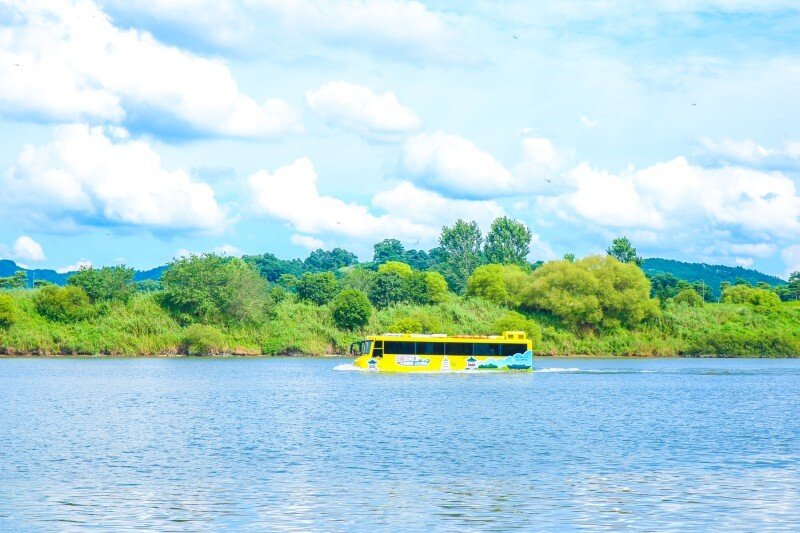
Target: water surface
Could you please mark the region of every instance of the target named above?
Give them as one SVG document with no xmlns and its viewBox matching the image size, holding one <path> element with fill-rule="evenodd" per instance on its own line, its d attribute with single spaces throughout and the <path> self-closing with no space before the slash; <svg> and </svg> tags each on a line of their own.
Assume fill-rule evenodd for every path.
<svg viewBox="0 0 800 533">
<path fill-rule="evenodd" d="M 140 528 L 163 530 L 482 530 L 627 529 L 648 530 L 799 530 L 800 522 L 800 360 L 662 359 L 534 359 L 535 374 L 430 375 L 389 375 L 335 370 L 344 360 L 255 358 L 186 359 L 0 359 L 0 530 L 69 530 L 89 526 L 117 530 Z"/>
</svg>

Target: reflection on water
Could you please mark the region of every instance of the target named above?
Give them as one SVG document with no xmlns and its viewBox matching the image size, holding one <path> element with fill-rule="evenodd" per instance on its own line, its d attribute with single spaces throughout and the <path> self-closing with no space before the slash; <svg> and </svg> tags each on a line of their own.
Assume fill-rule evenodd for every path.
<svg viewBox="0 0 800 533">
<path fill-rule="evenodd" d="M 104 529 L 211 530 L 393 530 L 604 529 L 794 529 L 800 520 L 800 360 L 755 360 L 537 359 L 533 374 L 453 375 L 396 375 L 334 371 L 341 359 L 0 359 L 0 530 L 68 530 L 91 524 Z"/>
</svg>

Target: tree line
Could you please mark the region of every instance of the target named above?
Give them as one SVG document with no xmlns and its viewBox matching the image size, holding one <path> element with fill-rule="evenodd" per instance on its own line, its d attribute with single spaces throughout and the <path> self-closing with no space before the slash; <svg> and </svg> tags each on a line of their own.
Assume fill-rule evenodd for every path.
<svg viewBox="0 0 800 533">
<path fill-rule="evenodd" d="M 360 263 L 355 253 L 339 248 L 312 251 L 306 259 L 285 260 L 268 253 L 237 258 L 206 254 L 173 259 L 158 281 L 134 282 L 134 270 L 124 266 L 84 268 L 70 276 L 65 287 L 43 283 L 34 289 L 31 301 L 36 313 L 52 322 L 69 323 L 91 320 L 143 293 L 181 325 L 202 336 L 219 328 L 257 328 L 273 319 L 281 302 L 294 301 L 326 309 L 336 327 L 346 332 L 363 330 L 376 312 L 402 305 L 424 307 L 454 302 L 465 307 L 471 299 L 481 299 L 507 311 L 492 327 L 527 330 L 534 339 L 541 336 L 542 325 L 555 325 L 581 335 L 621 329 L 634 329 L 645 323 L 658 324 L 667 306 L 699 307 L 714 301 L 710 291 L 702 282 L 690 283 L 662 273 L 647 277 L 640 267 L 642 260 L 627 237 L 613 240 L 605 254 L 578 259 L 571 253 L 556 261 L 529 261 L 532 234 L 525 225 L 504 216 L 495 220 L 485 236 L 475 222 L 461 220 L 442 228 L 437 247 L 428 251 L 408 249 L 397 239 L 386 239 L 374 245 L 372 261 Z M 798 299 L 800 275 L 794 272 L 787 285 L 777 288 L 736 282 L 722 287 L 720 302 L 745 305 L 758 312 L 768 312 L 780 305 L 780 299 Z M 0 328 L 10 328 L 20 312 L 12 295 L 0 295 Z M 433 331 L 437 323 L 405 317 L 392 325 L 403 331 Z M 27 280 L 23 274 L 0 279 L 5 288 L 24 288 Z"/>
</svg>

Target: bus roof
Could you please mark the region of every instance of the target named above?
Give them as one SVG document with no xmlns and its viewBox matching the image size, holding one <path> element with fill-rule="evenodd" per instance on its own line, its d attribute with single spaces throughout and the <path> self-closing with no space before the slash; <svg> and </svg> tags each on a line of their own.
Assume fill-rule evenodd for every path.
<svg viewBox="0 0 800 533">
<path fill-rule="evenodd" d="M 527 336 L 525 332 L 521 331 L 506 331 L 499 335 L 457 335 L 435 334 L 413 333 L 385 333 L 377 335 L 370 335 L 366 337 L 369 340 L 413 341 L 431 341 L 454 342 L 512 342 L 527 341 Z"/>
</svg>

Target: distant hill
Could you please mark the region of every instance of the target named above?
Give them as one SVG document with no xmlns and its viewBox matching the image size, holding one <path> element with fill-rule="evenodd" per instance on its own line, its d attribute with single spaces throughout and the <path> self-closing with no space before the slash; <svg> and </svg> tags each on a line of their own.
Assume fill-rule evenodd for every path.
<svg viewBox="0 0 800 533">
<path fill-rule="evenodd" d="M 163 272 L 166 268 L 166 265 L 162 265 L 145 271 L 135 271 L 134 278 L 135 281 L 153 280 L 159 280 Z"/>
<path fill-rule="evenodd" d="M 676 277 L 691 282 L 704 281 L 718 298 L 720 284 L 726 281 L 732 284 L 739 278 L 745 279 L 749 283 L 753 285 L 762 281 L 774 286 L 785 284 L 786 281 L 778 277 L 765 274 L 756 270 L 739 267 L 732 267 L 721 265 L 712 265 L 701 263 L 690 263 L 673 260 L 657 258 L 649 258 L 644 260 L 643 269 L 647 274 L 666 273 L 671 274 Z"/>
<path fill-rule="evenodd" d="M 673 260 L 657 258 L 644 259 L 643 269 L 647 274 L 666 273 L 671 274 L 676 277 L 690 282 L 701 281 L 705 282 L 718 298 L 720 282 L 726 281 L 733 284 L 739 277 L 754 285 L 762 281 L 774 286 L 785 284 L 786 281 L 778 277 L 765 274 L 756 270 L 739 267 L 733 267 L 700 263 L 690 263 Z M 11 260 L 0 259 L 0 278 L 12 275 L 18 270 L 25 270 L 29 276 L 29 280 L 44 280 L 61 285 L 65 284 L 70 273 L 61 273 L 48 269 L 24 269 Z M 159 280 L 167 265 L 163 265 L 148 270 L 140 271 L 135 271 L 134 277 L 135 281 L 151 280 Z"/>
<path fill-rule="evenodd" d="M 46 269 L 27 269 L 20 267 L 12 260 L 0 259 L 0 277 L 7 277 L 12 275 L 19 270 L 23 270 L 27 272 L 30 283 L 34 280 L 42 280 L 61 285 L 65 284 L 68 274 L 59 273 L 54 270 Z"/>
<path fill-rule="evenodd" d="M 7 277 L 12 275 L 19 270 L 25 271 L 28 275 L 29 283 L 33 283 L 34 280 L 42 280 L 61 285 L 66 284 L 67 279 L 72 272 L 60 273 L 50 269 L 28 269 L 21 267 L 11 260 L 4 259 L 0 259 L 0 277 Z M 150 279 L 155 280 L 159 280 L 167 265 L 163 265 L 146 271 L 135 271 L 134 278 L 135 281 L 141 281 Z"/>
</svg>

